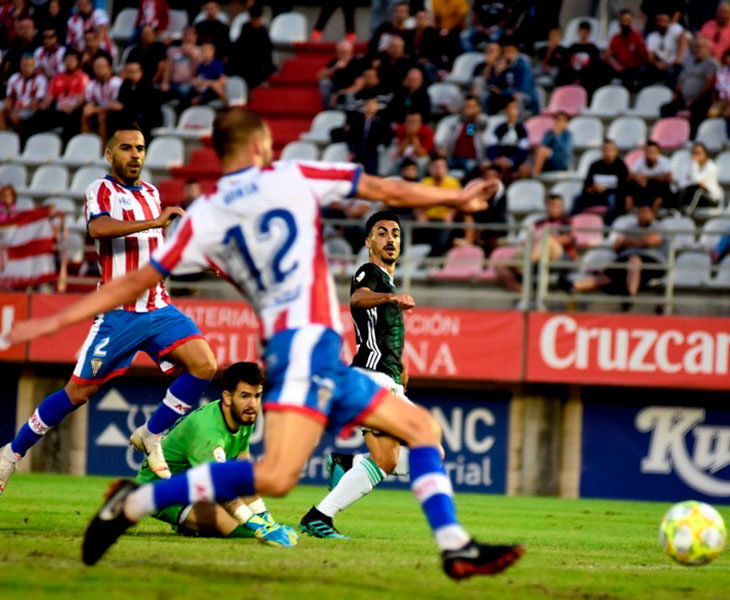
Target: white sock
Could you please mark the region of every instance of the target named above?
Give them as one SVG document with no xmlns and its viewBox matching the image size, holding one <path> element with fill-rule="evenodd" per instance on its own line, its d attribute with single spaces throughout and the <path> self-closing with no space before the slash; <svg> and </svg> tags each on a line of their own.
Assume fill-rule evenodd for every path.
<svg viewBox="0 0 730 600">
<path fill-rule="evenodd" d="M 353 466 L 342 477 L 335 488 L 324 498 L 316 508 L 324 514 L 330 517 L 334 517 L 336 513 L 346 508 L 367 494 L 385 477 L 385 473 L 370 458 L 360 455 L 360 460 L 353 460 Z"/>
<path fill-rule="evenodd" d="M 456 550 L 464 547 L 469 542 L 471 538 L 462 526 L 458 524 L 451 524 L 439 528 L 434 531 L 435 540 L 440 550 Z"/>
<path fill-rule="evenodd" d="M 124 509 L 125 516 L 132 521 L 137 522 L 142 518 L 153 513 L 156 509 L 154 498 L 154 489 L 152 484 L 147 484 L 140 487 L 136 490 L 128 495 L 125 501 Z"/>
<path fill-rule="evenodd" d="M 397 463 L 395 468 L 392 474 L 399 476 L 405 476 L 409 475 L 409 450 L 407 446 L 401 445 L 399 449 L 399 454 Z"/>
</svg>

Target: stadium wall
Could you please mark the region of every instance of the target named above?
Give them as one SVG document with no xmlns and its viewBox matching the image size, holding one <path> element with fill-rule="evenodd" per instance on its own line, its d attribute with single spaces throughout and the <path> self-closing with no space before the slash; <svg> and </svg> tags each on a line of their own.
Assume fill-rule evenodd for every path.
<svg viewBox="0 0 730 600">
<path fill-rule="evenodd" d="M 487 493 L 679 500 L 688 497 L 711 499 L 730 495 L 730 410 L 727 406 L 730 319 L 635 317 L 616 315 L 531 313 L 440 309 L 420 309 L 407 320 L 408 341 L 407 356 L 413 378 L 408 394 L 429 408 L 443 428 L 447 467 L 457 490 Z M 128 446 L 128 434 L 151 414 L 170 380 L 152 372 L 153 365 L 147 357 L 139 358 L 129 375 L 106 384 L 89 407 L 80 410 L 54 434 L 47 437 L 22 465 L 27 469 L 96 474 L 132 474 L 140 459 Z M 0 444 L 13 435 L 9 423 L 19 426 L 43 397 L 63 384 L 89 326 L 85 323 L 59 334 L 3 351 L 0 415 Z M 221 366 L 240 360 L 256 360 L 258 325 L 252 310 L 241 302 L 182 300 L 176 304 L 194 318 L 208 338 Z M 3 331 L 7 331 L 13 319 L 48 314 L 73 301 L 74 296 L 0 294 Z M 303 471 L 303 482 L 324 483 L 324 456 L 333 449 L 358 451 L 364 448 L 361 436 L 357 434 L 343 440 L 327 435 Z M 353 349 L 352 330 L 347 330 L 346 360 Z M 260 452 L 261 428 L 254 437 L 253 454 Z M 208 401 L 219 397 L 215 386 L 207 394 Z M 407 483 L 393 478 L 387 485 L 403 486 Z"/>
</svg>

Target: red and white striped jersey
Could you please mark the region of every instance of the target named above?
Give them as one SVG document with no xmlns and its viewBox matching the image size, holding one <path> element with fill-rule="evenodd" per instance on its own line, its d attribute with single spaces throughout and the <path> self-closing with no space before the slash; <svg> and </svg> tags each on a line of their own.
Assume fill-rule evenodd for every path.
<svg viewBox="0 0 730 600">
<path fill-rule="evenodd" d="M 64 61 L 65 51 L 65 47 L 58 44 L 49 50 L 42 46 L 36 49 L 34 54 L 37 70 L 45 75 L 50 80 L 57 74 L 65 71 Z"/>
<path fill-rule="evenodd" d="M 153 255 L 151 264 L 163 273 L 191 273 L 214 268 L 245 293 L 259 315 L 264 340 L 285 329 L 295 329 L 318 323 L 341 333 L 342 329 L 334 283 L 325 258 L 320 217 L 320 207 L 334 201 L 353 196 L 362 170 L 359 166 L 347 163 L 323 163 L 292 161 L 280 161 L 267 168 L 252 167 L 224 175 L 218 182 L 216 191 L 195 201 L 176 231 Z"/>
<path fill-rule="evenodd" d="M 100 107 L 104 107 L 117 100 L 122 82 L 120 77 L 114 75 L 108 81 L 103 83 L 93 78 L 87 85 L 85 91 L 85 98 L 87 102 L 90 102 Z"/>
<path fill-rule="evenodd" d="M 84 33 L 89 30 L 99 30 L 106 25 L 107 29 L 109 25 L 109 19 L 107 13 L 102 9 L 94 9 L 86 18 L 78 12 L 70 17 L 67 22 L 66 46 L 73 46 L 82 53 L 85 49 Z M 109 53 L 112 57 L 116 57 L 116 46 L 112 41 L 107 30 L 100 43 L 101 48 Z"/>
<path fill-rule="evenodd" d="M 143 181 L 136 187 L 125 186 L 108 176 L 96 180 L 87 187 L 85 197 L 85 214 L 87 222 L 102 215 L 106 214 L 117 220 L 130 221 L 150 220 L 158 217 L 161 213 L 159 193 L 155 187 Z M 102 277 L 102 284 L 131 272 L 146 264 L 156 249 L 164 244 L 163 228 L 153 228 L 122 237 L 114 238 L 96 239 L 95 243 Z M 117 308 L 135 312 L 147 312 L 167 306 L 171 302 L 162 282 L 147 291 L 134 302 Z"/>
<path fill-rule="evenodd" d="M 16 109 L 28 108 L 33 100 L 41 101 L 45 95 L 47 87 L 47 81 L 45 76 L 39 73 L 33 75 L 27 79 L 23 77 L 21 73 L 15 73 L 9 78 L 7 86 L 7 97 L 13 101 L 13 107 Z"/>
</svg>

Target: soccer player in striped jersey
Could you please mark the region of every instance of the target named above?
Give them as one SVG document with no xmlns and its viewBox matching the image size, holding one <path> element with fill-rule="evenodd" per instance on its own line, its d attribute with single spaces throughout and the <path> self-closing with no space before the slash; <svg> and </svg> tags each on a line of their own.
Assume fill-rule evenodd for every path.
<svg viewBox="0 0 730 600">
<path fill-rule="evenodd" d="M 86 564 L 95 564 L 119 537 L 138 520 L 168 506 L 227 500 L 254 495 L 283 496 L 296 485 L 299 475 L 326 428 L 336 434 L 362 424 L 407 442 L 413 492 L 423 509 L 441 553 L 444 571 L 453 579 L 500 572 L 518 560 L 524 549 L 518 545 L 492 545 L 475 542 L 458 521 L 451 483 L 444 470 L 434 421 L 426 409 L 407 403 L 360 372 L 340 361 L 342 328 L 333 281 L 325 259 L 320 214 L 321 206 L 353 196 L 393 206 L 416 207 L 446 204 L 470 213 L 485 209 L 496 188 L 484 180 L 461 190 L 446 190 L 366 175 L 360 166 L 346 163 L 273 162 L 271 131 L 259 116 L 243 108 L 233 108 L 216 118 L 212 137 L 224 174 L 218 181 L 216 193 L 195 200 L 177 232 L 154 254 L 149 264 L 116 280 L 55 315 L 14 325 L 9 340 L 16 343 L 51 333 L 91 315 L 130 301 L 157 284 L 169 273 L 183 274 L 214 268 L 247 294 L 261 319 L 267 380 L 262 403 L 266 411 L 265 456 L 255 463 L 245 460 L 206 463 L 165 481 L 140 486 L 128 480 L 117 486 L 91 522 L 83 539 L 82 558 Z"/>
<path fill-rule="evenodd" d="M 146 423 L 133 432 L 130 441 L 135 448 L 146 453 L 151 470 L 160 478 L 170 478 L 170 473 L 160 446 L 161 435 L 198 402 L 216 371 L 216 363 L 211 350 L 194 322 L 171 304 L 162 281 L 142 293 L 97 315 L 81 348 L 73 374 L 65 387 L 44 399 L 12 441 L 0 449 L 0 495 L 3 491 L 20 458 L 51 428 L 58 425 L 67 415 L 88 401 L 105 381 L 125 373 L 138 351 L 146 352 L 166 372 L 180 365 L 184 370 L 169 387 L 162 402 Z M 100 266 L 102 288 L 132 272 L 148 262 L 153 252 L 164 244 L 163 231 L 173 217 L 183 216 L 186 212 L 177 206 L 162 209 L 157 189 L 140 178 L 145 156 L 145 140 L 138 126 L 131 122 L 120 127 L 109 140 L 104 154 L 111 167 L 111 174 L 91 183 L 86 190 L 85 209 L 89 234 L 94 238 Z"/>
<path fill-rule="evenodd" d="M 403 311 L 411 310 L 415 305 L 411 295 L 399 294 L 393 280 L 395 266 L 401 251 L 401 227 L 397 212 L 381 211 L 370 216 L 366 223 L 366 245 L 369 251 L 369 262 L 359 267 L 351 281 L 350 309 L 355 327 L 357 348 L 352 365 L 406 402 L 410 402 L 405 396 L 407 373 L 402 355 L 405 335 Z M 362 428 L 370 456 L 333 453 L 327 461 L 331 476 L 331 492 L 301 519 L 300 529 L 313 537 L 328 538 L 345 538 L 333 525 L 334 516 L 367 494 L 388 474 L 408 475 L 408 447 L 401 448 L 400 440 L 371 429 Z"/>
</svg>

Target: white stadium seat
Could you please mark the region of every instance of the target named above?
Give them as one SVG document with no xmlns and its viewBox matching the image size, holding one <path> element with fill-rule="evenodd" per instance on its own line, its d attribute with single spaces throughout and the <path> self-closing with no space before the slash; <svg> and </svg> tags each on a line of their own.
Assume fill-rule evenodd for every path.
<svg viewBox="0 0 730 600">
<path fill-rule="evenodd" d="M 272 20 L 269 31 L 269 36 L 273 44 L 291 44 L 299 42 L 303 42 L 307 40 L 307 27 L 306 18 L 302 14 L 294 12 L 280 13 Z"/>
<path fill-rule="evenodd" d="M 174 128 L 176 123 L 177 116 L 175 111 L 173 107 L 168 104 L 162 104 L 160 108 L 161 108 L 163 124 L 163 128 Z"/>
<path fill-rule="evenodd" d="M 35 208 L 35 203 L 32 198 L 25 196 L 18 196 L 15 202 L 15 206 L 18 211 L 31 210 Z"/>
<path fill-rule="evenodd" d="M 226 78 L 225 85 L 225 92 L 227 97 L 228 105 L 232 107 L 235 106 L 242 106 L 246 104 L 248 95 L 247 86 L 244 79 L 237 76 L 231 76 Z"/>
<path fill-rule="evenodd" d="M 682 216 L 673 216 L 662 219 L 660 224 L 663 229 L 668 232 L 675 232 L 674 238 L 675 248 L 680 249 L 692 248 L 695 244 L 696 227 L 695 223 L 690 217 Z"/>
<path fill-rule="evenodd" d="M 713 289 L 721 289 L 725 290 L 730 289 L 730 255 L 726 255 L 720 262 L 716 273 L 707 286 Z"/>
<path fill-rule="evenodd" d="M 251 20 L 250 19 L 248 11 L 244 11 L 235 16 L 230 25 L 229 36 L 231 42 L 236 42 L 241 32 L 243 25 Z"/>
<path fill-rule="evenodd" d="M 600 149 L 590 149 L 582 154 L 576 170 L 576 177 L 582 180 L 587 176 L 590 167 L 592 163 L 600 159 L 602 155 Z"/>
<path fill-rule="evenodd" d="M 135 24 L 138 14 L 138 10 L 134 8 L 124 8 L 119 13 L 115 19 L 109 33 L 112 39 L 120 42 L 125 45 L 130 41 L 135 31 Z"/>
<path fill-rule="evenodd" d="M 437 147 L 442 147 L 446 145 L 448 134 L 452 126 L 460 119 L 460 115 L 455 114 L 453 115 L 448 115 L 444 117 L 438 122 L 434 136 L 434 142 Z"/>
<path fill-rule="evenodd" d="M 561 181 L 552 186 L 550 193 L 560 195 L 563 199 L 564 209 L 566 213 L 570 213 L 576 197 L 582 193 L 583 187 L 583 182 L 566 180 L 568 181 Z"/>
<path fill-rule="evenodd" d="M 195 106 L 185 109 L 181 115 L 176 128 L 181 131 L 187 131 L 210 132 L 215 118 L 215 113 L 211 108 L 203 106 Z"/>
<path fill-rule="evenodd" d="M 614 141 L 620 150 L 631 150 L 644 145 L 646 141 L 647 131 L 646 123 L 643 119 L 635 117 L 620 117 L 611 122 L 605 137 Z"/>
<path fill-rule="evenodd" d="M 19 162 L 27 164 L 40 164 L 48 162 L 54 162 L 59 158 L 61 150 L 61 139 L 56 133 L 38 133 L 30 137 L 26 142 L 23 152 L 19 158 Z"/>
<path fill-rule="evenodd" d="M 327 146 L 323 152 L 321 160 L 325 162 L 343 162 L 347 161 L 348 151 L 349 153 L 348 147 L 346 143 L 335 143 Z"/>
<path fill-rule="evenodd" d="M 730 231 L 730 219 L 716 218 L 708 220 L 703 226 L 701 234 L 699 239 L 698 246 L 703 249 L 708 251 L 714 249 L 720 241 L 721 236 Z"/>
<path fill-rule="evenodd" d="M 78 196 L 83 196 L 87 187 L 96 179 L 105 177 L 107 175 L 107 171 L 101 167 L 91 166 L 87 166 L 79 169 L 75 172 L 71 182 L 70 191 L 71 195 Z"/>
<path fill-rule="evenodd" d="M 688 149 L 679 149 L 673 153 L 670 159 L 670 163 L 672 174 L 674 181 L 678 181 L 682 179 L 689 168 L 691 164 L 691 155 Z"/>
<path fill-rule="evenodd" d="M 457 84 L 449 82 L 439 82 L 430 85 L 427 89 L 432 106 L 433 111 L 437 113 L 441 112 L 454 113 L 458 112 L 463 107 L 464 97 L 460 88 Z"/>
<path fill-rule="evenodd" d="M 65 165 L 74 166 L 78 166 L 95 163 L 102 157 L 102 146 L 101 139 L 98 135 L 91 133 L 82 133 L 71 138 L 66 146 L 63 156 L 58 162 Z"/>
<path fill-rule="evenodd" d="M 685 252 L 679 255 L 676 261 L 674 269 L 674 287 L 682 289 L 695 289 L 704 285 L 710 280 L 710 269 L 711 261 L 708 253 L 692 252 Z"/>
<path fill-rule="evenodd" d="M 25 166 L 17 164 L 2 164 L 0 167 L 0 185 L 11 185 L 17 189 L 26 187 L 27 177 L 27 172 Z"/>
<path fill-rule="evenodd" d="M 642 89 L 638 94 L 635 103 L 633 107 L 626 112 L 627 116 L 632 116 L 648 118 L 659 118 L 660 115 L 659 110 L 662 105 L 671 101 L 673 94 L 671 89 L 662 85 L 653 85 Z"/>
<path fill-rule="evenodd" d="M 44 200 L 41 204 L 43 206 L 49 206 L 56 212 L 60 212 L 73 218 L 77 211 L 77 204 L 72 200 L 65 197 L 51 197 Z"/>
<path fill-rule="evenodd" d="M 699 125 L 695 139 L 705 145 L 709 151 L 714 152 L 723 149 L 728 140 L 727 137 L 727 132 L 725 119 L 716 118 L 706 119 Z"/>
<path fill-rule="evenodd" d="M 184 160 L 184 145 L 180 138 L 169 136 L 162 136 L 153 139 L 148 148 L 145 162 L 145 166 L 150 169 L 167 169 L 174 166 L 179 166 L 183 164 Z"/>
<path fill-rule="evenodd" d="M 317 160 L 319 155 L 318 147 L 313 142 L 298 141 L 287 143 L 283 149 L 280 156 L 280 160 Z"/>
<path fill-rule="evenodd" d="M 724 151 L 716 156 L 715 161 L 717 166 L 718 178 L 720 185 L 730 185 L 730 151 Z"/>
<path fill-rule="evenodd" d="M 633 213 L 620 216 L 614 220 L 611 226 L 611 230 L 608 236 L 607 243 L 611 247 L 618 236 L 626 234 L 626 233 L 636 229 L 638 225 L 637 217 Z"/>
<path fill-rule="evenodd" d="M 319 113 L 314 118 L 310 126 L 310 130 L 300 135 L 300 140 L 309 141 L 320 144 L 328 144 L 330 141 L 330 130 L 344 126 L 346 119 L 345 112 L 334 110 L 327 110 Z"/>
<path fill-rule="evenodd" d="M 580 263 L 580 269 L 581 273 L 599 272 L 604 270 L 607 265 L 615 261 L 616 254 L 613 250 L 602 248 L 596 248 L 587 251 L 581 258 Z"/>
<path fill-rule="evenodd" d="M 464 86 L 471 82 L 474 69 L 477 65 L 484 62 L 485 58 L 483 53 L 477 52 L 466 52 L 456 57 L 451 72 L 446 79 L 446 81 L 458 84 Z"/>
<path fill-rule="evenodd" d="M 168 27 L 165 33 L 176 39 L 181 38 L 184 31 L 188 24 L 188 16 L 186 10 L 177 10 L 171 9 L 169 12 L 169 22 Z"/>
<path fill-rule="evenodd" d="M 614 117 L 625 113 L 628 108 L 629 102 L 629 92 L 625 87 L 618 85 L 607 85 L 597 89 L 592 98 L 590 106 L 581 113 L 588 116 L 605 117 Z"/>
<path fill-rule="evenodd" d="M 507 189 L 507 209 L 510 214 L 523 214 L 545 210 L 545 204 L 544 200 L 545 192 L 544 186 L 541 182 L 534 180 L 517 180 L 510 185 Z"/>
<path fill-rule="evenodd" d="M 18 159 L 20 152 L 20 139 L 17 133 L 13 131 L 0 131 L 0 162 L 12 161 Z"/>
<path fill-rule="evenodd" d="M 601 27 L 598 19 L 591 17 L 587 17 L 579 16 L 571 19 L 565 29 L 561 42 L 561 46 L 569 47 L 570 46 L 578 41 L 579 24 L 584 21 L 588 21 L 591 25 L 591 32 L 590 41 L 594 44 L 598 45 L 600 38 L 600 31 Z"/>
<path fill-rule="evenodd" d="M 568 128 L 572 135 L 574 148 L 580 150 L 590 148 L 599 148 L 603 139 L 603 123 L 597 118 L 592 116 L 574 117 L 569 123 Z"/>
<path fill-rule="evenodd" d="M 34 196 L 44 195 L 52 195 L 67 192 L 69 175 L 65 167 L 58 165 L 43 165 L 36 170 L 31 179 L 29 190 Z"/>
</svg>

